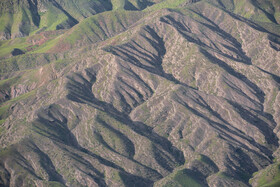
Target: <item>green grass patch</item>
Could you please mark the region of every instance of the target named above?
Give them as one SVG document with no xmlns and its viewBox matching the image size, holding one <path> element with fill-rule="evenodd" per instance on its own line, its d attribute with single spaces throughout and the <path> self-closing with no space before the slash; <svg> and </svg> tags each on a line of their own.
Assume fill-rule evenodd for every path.
<svg viewBox="0 0 280 187">
<path fill-rule="evenodd" d="M 72 60 L 66 59 L 61 59 L 59 60 L 58 60 L 54 62 L 54 66 L 55 70 L 60 71 L 64 68 L 71 63 L 72 63 Z"/>
<path fill-rule="evenodd" d="M 5 121 L 5 119 L 1 119 L 3 120 L 0 120 L 0 125 L 2 125 Z M 0 129 L 0 134 L 3 132 L 3 128 L 1 126 Z"/>
<path fill-rule="evenodd" d="M 18 81 L 19 77 L 12 77 L 12 78 L 1 80 L 0 81 L 0 89 L 3 90 L 8 88 L 12 85 L 16 83 Z"/>
<path fill-rule="evenodd" d="M 47 6 L 48 11 L 39 13 L 41 18 L 39 28 L 46 28 L 46 30 L 56 30 L 57 25 L 58 25 L 68 20 L 68 18 L 62 11 L 55 7 L 50 5 Z"/>
<path fill-rule="evenodd" d="M 168 182 L 164 187 L 178 186 L 191 187 L 202 187 L 202 186 L 199 181 L 192 176 L 191 175 L 189 171 L 185 169 L 179 171 L 178 170 L 172 178 L 172 182 Z"/>
<path fill-rule="evenodd" d="M 56 37 L 58 38 L 55 38 L 51 40 L 49 40 L 35 50 L 31 52 L 31 54 L 38 53 L 46 53 L 51 49 L 57 44 L 58 44 L 60 37 Z"/>
<path fill-rule="evenodd" d="M 6 105 L 2 105 L 0 108 L 0 118 L 1 120 L 5 120 L 8 116 L 9 115 L 9 111 L 11 104 L 4 104 Z"/>
<path fill-rule="evenodd" d="M 272 94 L 272 96 L 268 104 L 269 106 L 269 108 L 272 114 L 276 113 L 275 112 L 273 106 L 275 102 L 276 98 L 278 94 L 279 93 L 278 88 L 274 88 Z"/>
<path fill-rule="evenodd" d="M 17 48 L 23 51 L 26 51 L 26 47 L 29 47 L 27 46 L 31 45 L 26 42 L 26 38 L 16 38 L 16 39 L 4 41 L 0 47 L 0 58 L 3 57 L 4 57 L 11 54 L 12 51 L 16 48 Z"/>
<path fill-rule="evenodd" d="M 276 180 L 269 183 L 265 185 L 262 186 L 264 187 L 279 187 L 280 185 L 280 179 L 276 179 Z"/>
<path fill-rule="evenodd" d="M 155 11 L 166 8 L 176 8 L 183 3 L 187 1 L 185 0 L 166 0 L 164 1 L 153 5 L 153 6 L 148 7 L 142 11 L 146 12 L 150 12 Z"/>
<path fill-rule="evenodd" d="M 134 23 L 142 17 L 143 13 L 139 12 L 119 10 L 114 11 L 106 12 L 95 15 L 85 19 L 73 28 L 67 33 L 63 37 L 63 42 L 68 44 L 74 45 L 80 41 L 87 44 L 96 42 L 104 40 L 122 31 L 124 31 L 124 27 Z"/>
<path fill-rule="evenodd" d="M 210 159 L 203 155 L 199 155 L 199 158 L 197 160 L 209 165 L 212 165 L 213 164 Z"/>
<path fill-rule="evenodd" d="M 66 186 L 58 182 L 54 181 L 44 181 L 43 184 L 44 182 L 44 186 L 51 187 L 64 187 Z"/>
<path fill-rule="evenodd" d="M 218 171 L 217 176 L 224 179 L 230 179 L 232 178 L 223 172 L 219 172 Z"/>
<path fill-rule="evenodd" d="M 70 34 L 66 36 L 65 41 L 69 42 L 72 45 L 74 45 L 77 41 L 82 39 L 85 38 L 93 43 L 98 41 L 101 40 L 105 39 L 106 35 L 106 34 L 100 25 L 100 23 L 98 20 L 98 18 L 100 15 L 96 16 L 94 16 L 84 20 L 80 24 L 73 28 L 73 29 Z"/>
<path fill-rule="evenodd" d="M 1 126 L 4 122 L 2 121 L 4 120 L 0 120 L 0 138 L 1 136 L 5 131 L 5 128 Z"/>
<path fill-rule="evenodd" d="M 30 69 L 32 69 L 42 65 L 50 63 L 52 61 L 53 61 L 57 60 L 57 56 L 52 54 L 41 54 L 33 55 L 29 54 L 25 54 L 23 55 L 12 57 L 11 58 L 0 61 L 0 73 L 10 73 L 16 71 Z"/>
<path fill-rule="evenodd" d="M 12 13 L 6 12 L 0 15 L 0 32 L 6 32 L 10 33 L 11 32 L 11 28 L 13 23 L 13 17 Z"/>
<path fill-rule="evenodd" d="M 25 94 L 23 94 L 4 103 L 0 106 L 0 120 L 4 120 L 8 117 L 10 113 L 9 114 L 9 110 L 11 106 L 11 105 L 21 100 L 24 100 L 30 97 L 35 95 L 36 91 L 37 90 L 32 90 L 34 91 L 31 91 Z"/>
<path fill-rule="evenodd" d="M 235 8 L 234 13 L 239 14 L 244 17 L 246 18 L 250 18 L 252 16 L 254 11 L 253 12 L 254 8 L 253 6 L 249 1 L 243 0 L 237 0 L 239 1 L 235 1 Z"/>
<path fill-rule="evenodd" d="M 113 10 L 124 9 L 125 4 L 125 0 L 111 0 L 111 2 L 113 6 Z"/>
<path fill-rule="evenodd" d="M 181 186 L 188 187 L 200 187 L 204 186 L 199 179 L 198 180 L 191 170 L 186 169 L 183 169 L 175 171 L 173 173 L 166 177 L 159 183 L 154 186 L 172 187 L 177 187 Z"/>
<path fill-rule="evenodd" d="M 15 151 L 13 147 L 8 147 L 6 148 L 0 149 L 0 157 L 6 157 L 10 155 L 12 155 L 16 152 Z"/>
<path fill-rule="evenodd" d="M 30 97 L 35 95 L 36 94 L 36 90 L 33 90 L 29 92 L 21 95 L 12 99 L 7 102 L 12 103 L 13 103 L 17 102 L 21 100 L 24 100 Z"/>
<path fill-rule="evenodd" d="M 265 169 L 259 178 L 257 184 L 258 182 L 258 186 L 263 187 L 273 187 L 278 185 L 279 187 L 280 181 L 280 163 L 279 163 L 268 167 L 268 168 Z"/>
</svg>

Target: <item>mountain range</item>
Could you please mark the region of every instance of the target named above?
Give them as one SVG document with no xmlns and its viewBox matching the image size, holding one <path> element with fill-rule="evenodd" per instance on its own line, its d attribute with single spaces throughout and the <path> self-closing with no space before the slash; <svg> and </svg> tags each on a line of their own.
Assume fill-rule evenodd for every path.
<svg viewBox="0 0 280 187">
<path fill-rule="evenodd" d="M 280 38 L 280 0 L 20 0 L 1 0 L 0 5 L 0 186 L 172 186 L 201 187 L 240 186 L 280 186 L 280 181 Z"/>
</svg>

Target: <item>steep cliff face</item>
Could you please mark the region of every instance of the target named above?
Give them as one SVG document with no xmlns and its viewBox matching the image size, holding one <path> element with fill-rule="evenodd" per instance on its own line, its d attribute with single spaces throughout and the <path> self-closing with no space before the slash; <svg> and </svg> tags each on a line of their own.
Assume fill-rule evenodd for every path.
<svg viewBox="0 0 280 187">
<path fill-rule="evenodd" d="M 8 43 L 11 49 L 21 46 L 25 53 L 17 56 L 8 56 L 6 52 L 1 53 L 0 110 L 0 184 L 6 186 L 140 186 L 258 186 L 266 184 L 279 185 L 280 91 L 280 66 L 279 5 L 278 1 L 235 1 L 231 0 L 171 1 L 134 1 L 112 1 L 104 4 L 97 1 L 89 1 L 114 11 L 91 14 L 97 14 L 84 19 L 72 16 L 77 22 L 75 26 L 63 31 L 45 31 L 25 37 L 2 42 L 0 48 L 8 51 Z M 68 5 L 58 2 L 63 8 Z"/>
</svg>

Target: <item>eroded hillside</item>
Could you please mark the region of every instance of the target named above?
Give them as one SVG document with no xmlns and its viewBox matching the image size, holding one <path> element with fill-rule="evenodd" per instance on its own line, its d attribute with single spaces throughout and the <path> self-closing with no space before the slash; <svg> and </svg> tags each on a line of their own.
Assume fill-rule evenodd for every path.
<svg viewBox="0 0 280 187">
<path fill-rule="evenodd" d="M 279 147 L 280 129 L 280 68 L 279 1 L 196 0 L 160 1 L 108 1 L 108 6 L 98 1 L 92 1 L 114 10 L 93 15 L 79 21 L 68 29 L 29 34 L 25 37 L 2 41 L 0 47 L 1 51 L 0 114 L 1 123 L 0 132 L 0 185 L 7 186 L 158 186 L 246 186 L 279 185 L 280 151 Z M 8 54 L 16 47 L 24 52 L 16 55 Z"/>
</svg>

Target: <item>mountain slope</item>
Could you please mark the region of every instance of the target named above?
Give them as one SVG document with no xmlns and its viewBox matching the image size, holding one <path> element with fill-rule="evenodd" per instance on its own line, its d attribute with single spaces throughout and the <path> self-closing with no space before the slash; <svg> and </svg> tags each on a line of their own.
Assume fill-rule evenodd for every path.
<svg viewBox="0 0 280 187">
<path fill-rule="evenodd" d="M 35 32 L 41 32 L 45 30 L 52 30 L 69 28 L 76 24 L 81 20 L 91 15 L 111 9 L 110 3 L 106 1 L 105 2 L 101 2 L 97 0 L 92 1 L 88 0 L 77 1 L 73 0 L 67 1 L 41 0 L 37 1 L 26 0 L 20 1 L 12 0 L 14 1 L 5 0 L 1 1 L 0 8 L 0 15 L 1 25 L 0 29 L 1 35 L 1 40 L 25 36 L 27 36 Z"/>
<path fill-rule="evenodd" d="M 232 1 L 222 0 L 180 1 L 172 2 L 168 0 L 161 2 L 138 1 L 150 6 L 142 11 L 135 12 L 118 9 L 88 17 L 64 32 L 58 33 L 34 50 L 1 60 L 2 67 L 0 87 L 1 95 L 0 115 L 1 119 L 0 136 L 0 184 L 4 186 L 152 186 L 258 186 L 266 184 L 278 185 L 279 165 L 280 94 L 279 37 L 279 7 L 276 1 Z M 141 10 L 144 6 L 134 4 L 135 8 Z M 249 10 L 253 10 L 252 15 L 243 15 Z M 31 40 L 35 35 L 27 37 L 26 41 Z M 134 1 L 123 1 L 133 5 Z"/>
<path fill-rule="evenodd" d="M 160 2 L 160 0 L 147 0 L 143 1 L 137 0 L 107 0 L 103 1 L 97 0 L 79 0 L 81 1 L 73 0 L 68 1 L 62 0 L 25 0 L 21 1 L 13 0 L 4 0 L 0 2 L 0 40 L 2 40 L 14 38 L 27 36 L 47 30 L 52 30 L 67 29 L 72 27 L 85 18 L 98 13 L 114 9 L 115 10 L 141 10 L 156 3 Z"/>
</svg>

